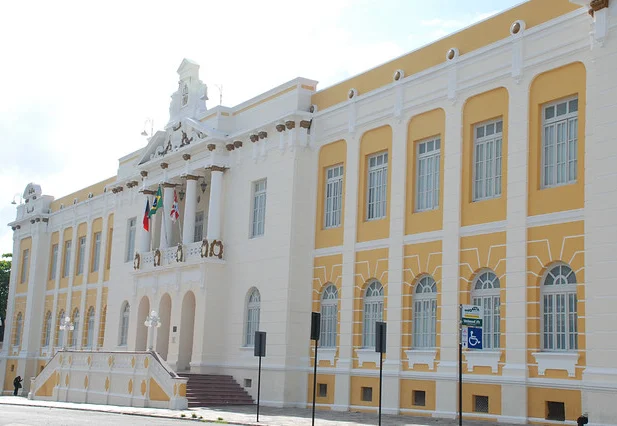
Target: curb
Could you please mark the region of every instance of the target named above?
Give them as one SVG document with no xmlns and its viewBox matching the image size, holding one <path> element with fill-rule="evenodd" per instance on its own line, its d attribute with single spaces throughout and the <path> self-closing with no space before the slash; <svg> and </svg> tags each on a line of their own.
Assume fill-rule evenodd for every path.
<svg viewBox="0 0 617 426">
<path fill-rule="evenodd" d="M 1 402 L 0 406 L 4 405 L 28 407 L 48 408 L 51 409 L 55 408 L 68 410 L 96 412 L 102 413 L 124 415 L 164 419 L 185 420 L 201 422 L 205 422 L 226 424 L 242 426 L 254 426 L 256 425 L 267 426 L 267 423 L 242 423 L 235 421 L 221 421 L 217 419 L 206 419 L 208 418 L 197 419 L 190 417 L 183 418 L 179 416 L 175 417 L 167 415 L 157 415 L 153 414 L 117 411 L 108 411 L 95 408 L 91 409 L 87 408 L 67 407 L 50 406 L 44 405 L 29 404 L 6 402 Z"/>
</svg>

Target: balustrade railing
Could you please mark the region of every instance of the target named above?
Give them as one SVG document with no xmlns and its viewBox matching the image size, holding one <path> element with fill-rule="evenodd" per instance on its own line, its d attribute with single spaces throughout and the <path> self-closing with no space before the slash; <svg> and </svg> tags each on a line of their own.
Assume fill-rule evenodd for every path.
<svg viewBox="0 0 617 426">
<path fill-rule="evenodd" d="M 211 242 L 205 241 L 199 241 L 184 245 L 179 245 L 136 254 L 134 265 L 135 271 L 150 271 L 159 267 L 180 266 L 183 264 L 193 264 L 215 260 L 218 261 L 223 259 L 223 251 L 224 247 L 222 241 L 215 240 Z"/>
</svg>

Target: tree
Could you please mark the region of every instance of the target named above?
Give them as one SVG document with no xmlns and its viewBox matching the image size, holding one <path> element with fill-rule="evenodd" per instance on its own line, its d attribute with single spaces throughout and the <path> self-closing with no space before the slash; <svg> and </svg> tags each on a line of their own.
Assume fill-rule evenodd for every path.
<svg viewBox="0 0 617 426">
<path fill-rule="evenodd" d="M 2 321 L 0 329 L 0 341 L 2 341 L 4 336 L 4 328 L 6 316 L 6 312 L 9 292 L 9 287 L 10 275 L 12 260 L 12 254 L 7 253 L 0 256 L 0 318 Z"/>
</svg>

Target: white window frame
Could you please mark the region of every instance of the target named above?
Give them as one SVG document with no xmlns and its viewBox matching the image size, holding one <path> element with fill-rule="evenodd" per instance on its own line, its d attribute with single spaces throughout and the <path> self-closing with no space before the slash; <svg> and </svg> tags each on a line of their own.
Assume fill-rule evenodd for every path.
<svg viewBox="0 0 617 426">
<path fill-rule="evenodd" d="M 122 307 L 121 313 L 120 324 L 120 328 L 118 344 L 120 346 L 127 346 L 128 338 L 128 334 L 130 311 L 130 304 L 125 301 Z"/>
<path fill-rule="evenodd" d="M 58 347 L 62 347 L 64 344 L 64 340 L 65 332 L 62 328 L 58 328 L 57 338 L 57 342 L 56 342 Z M 62 323 L 65 317 L 65 311 L 61 310 L 58 315 L 57 317 L 58 323 L 57 325 L 63 324 Z"/>
<path fill-rule="evenodd" d="M 19 346 L 21 345 L 21 341 L 23 328 L 23 316 L 22 312 L 18 312 L 18 313 L 15 320 L 15 333 L 13 341 L 13 345 L 15 346 Z"/>
<path fill-rule="evenodd" d="M 338 290 L 334 284 L 329 284 L 324 289 L 322 293 L 320 310 L 321 312 L 320 337 L 319 346 L 325 348 L 335 348 L 336 346 L 338 315 Z"/>
<path fill-rule="evenodd" d="M 571 184 L 577 182 L 578 150 L 578 96 L 574 96 L 543 105 L 541 109 L 542 113 L 541 154 L 541 188 L 548 188 Z M 558 144 L 558 138 L 559 128 L 564 130 L 565 141 Z M 558 107 L 565 105 L 565 113 L 558 114 Z M 559 145 L 563 147 L 563 159 L 559 159 Z M 551 117 L 547 118 L 550 109 L 554 112 Z M 560 167 L 563 167 L 563 175 L 560 175 Z"/>
<path fill-rule="evenodd" d="M 101 248 L 102 232 L 98 232 L 94 233 L 94 242 L 93 255 L 91 272 L 98 272 L 100 267 L 100 256 Z"/>
<path fill-rule="evenodd" d="M 52 245 L 52 253 L 51 260 L 50 275 L 49 279 L 51 280 L 55 280 L 56 278 L 57 271 L 57 267 L 59 248 L 59 244 L 57 243 Z"/>
<path fill-rule="evenodd" d="M 416 182 L 415 211 L 420 212 L 434 210 L 439 208 L 441 169 L 440 171 L 441 157 L 441 137 L 437 136 L 420 141 L 416 143 L 416 170 L 415 177 Z M 425 181 L 430 184 L 430 188 L 427 184 L 428 189 L 421 191 L 421 185 Z M 433 168 L 428 172 L 424 173 L 427 164 L 431 164 Z"/>
<path fill-rule="evenodd" d="M 77 271 L 77 275 L 79 275 L 83 274 L 84 270 L 85 255 L 86 247 L 86 238 L 87 237 L 83 236 L 78 238 L 78 248 Z"/>
<path fill-rule="evenodd" d="M 74 328 L 71 332 L 71 339 L 70 346 L 76 348 L 78 347 L 78 335 L 79 331 L 80 313 L 78 308 L 74 308 L 76 309 L 73 312 L 73 318 L 72 320 Z"/>
<path fill-rule="evenodd" d="M 374 279 L 366 288 L 363 300 L 363 321 L 362 344 L 362 348 L 375 348 L 375 338 L 376 322 L 384 320 L 383 319 L 384 289 L 381 283 Z"/>
<path fill-rule="evenodd" d="M 495 350 L 500 349 L 501 345 L 500 332 L 501 334 L 500 313 L 500 307 L 501 303 L 500 296 L 500 280 L 492 270 L 485 269 L 479 272 L 473 282 L 472 285 L 471 297 L 472 305 L 483 307 L 483 349 L 490 350 Z"/>
<path fill-rule="evenodd" d="M 329 229 L 339 227 L 341 226 L 343 192 L 343 181 L 344 165 L 337 165 L 327 168 L 325 172 L 324 211 L 324 228 Z"/>
<path fill-rule="evenodd" d="M 413 301 L 412 346 L 413 349 L 431 349 L 436 347 L 437 321 L 437 286 L 433 277 L 429 275 L 424 275 L 418 279 L 415 285 L 412 301 Z"/>
<path fill-rule="evenodd" d="M 202 210 L 203 211 L 198 211 L 195 213 L 194 232 L 194 242 L 198 242 L 203 240 L 204 217 L 204 211 Z"/>
<path fill-rule="evenodd" d="M 69 240 L 65 242 L 64 252 L 63 267 L 62 274 L 62 278 L 66 278 L 69 276 L 70 272 L 70 262 L 72 246 L 72 240 Z"/>
<path fill-rule="evenodd" d="M 367 161 L 366 204 L 366 221 L 379 220 L 385 218 L 387 214 L 388 177 L 388 150 L 368 156 Z M 375 164 L 371 165 L 372 161 Z"/>
<path fill-rule="evenodd" d="M 25 283 L 27 275 L 29 263 L 29 258 L 30 250 L 28 249 L 24 249 L 22 253 L 20 277 L 20 283 Z"/>
<path fill-rule="evenodd" d="M 553 352 L 574 352 L 578 350 L 578 327 L 577 296 L 576 292 L 577 284 L 575 272 L 566 263 L 557 263 L 548 268 L 542 280 L 541 291 L 541 343 L 542 351 Z M 557 310 L 562 307 L 562 325 L 558 319 Z M 563 328 L 563 331 L 558 331 L 557 328 Z"/>
<path fill-rule="evenodd" d="M 45 317 L 44 330 L 43 328 L 44 334 L 44 347 L 49 347 L 51 340 L 51 328 L 52 316 L 51 311 L 47 311 Z"/>
<path fill-rule="evenodd" d="M 503 118 L 489 121 L 478 124 L 474 127 L 473 172 L 473 201 L 479 201 L 501 197 L 502 190 L 503 124 Z"/>
<path fill-rule="evenodd" d="M 132 261 L 135 254 L 135 248 L 136 226 L 136 216 L 127 220 L 127 236 L 126 251 L 125 262 L 129 262 Z"/>
<path fill-rule="evenodd" d="M 244 344 L 245 347 L 254 347 L 255 341 L 255 332 L 259 330 L 260 318 L 261 297 L 258 289 L 253 287 L 247 299 Z"/>
<path fill-rule="evenodd" d="M 252 201 L 251 239 L 265 235 L 265 226 L 267 194 L 267 179 L 263 179 L 253 182 L 252 189 Z"/>
<path fill-rule="evenodd" d="M 92 348 L 94 343 L 94 338 L 95 316 L 95 310 L 93 306 L 88 309 L 87 318 L 87 327 L 84 331 L 86 334 L 86 348 Z"/>
</svg>

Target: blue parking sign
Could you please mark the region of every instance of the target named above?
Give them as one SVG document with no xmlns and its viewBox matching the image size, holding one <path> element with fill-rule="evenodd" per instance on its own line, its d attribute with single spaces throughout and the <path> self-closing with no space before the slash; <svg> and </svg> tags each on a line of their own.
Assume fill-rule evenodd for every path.
<svg viewBox="0 0 617 426">
<path fill-rule="evenodd" d="M 467 347 L 470 349 L 483 349 L 482 332 L 482 327 L 468 327 L 467 334 Z"/>
</svg>

